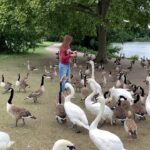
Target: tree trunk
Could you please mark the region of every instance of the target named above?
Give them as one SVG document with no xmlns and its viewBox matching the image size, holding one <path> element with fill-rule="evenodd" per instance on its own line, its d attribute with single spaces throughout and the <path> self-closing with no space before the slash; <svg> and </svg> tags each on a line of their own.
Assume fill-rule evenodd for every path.
<svg viewBox="0 0 150 150">
<path fill-rule="evenodd" d="M 97 13 L 100 19 L 102 20 L 103 24 L 102 23 L 98 25 L 97 26 L 97 30 L 98 46 L 98 53 L 96 57 L 96 61 L 99 63 L 105 63 L 107 60 L 107 56 L 106 47 L 107 43 L 106 38 L 107 37 L 106 32 L 107 34 L 105 25 L 106 23 L 106 16 L 111 0 L 99 0 L 97 7 Z"/>
<path fill-rule="evenodd" d="M 98 26 L 97 27 L 98 44 L 98 53 L 96 57 L 96 62 L 101 63 L 105 63 L 107 61 L 107 57 L 106 46 L 107 45 L 106 42 L 106 31 L 104 26 L 100 25 Z"/>
</svg>

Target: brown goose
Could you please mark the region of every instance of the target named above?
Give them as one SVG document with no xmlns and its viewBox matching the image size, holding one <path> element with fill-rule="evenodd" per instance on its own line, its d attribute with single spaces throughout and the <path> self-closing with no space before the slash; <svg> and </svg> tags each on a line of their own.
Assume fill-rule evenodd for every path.
<svg viewBox="0 0 150 150">
<path fill-rule="evenodd" d="M 12 104 L 12 100 L 14 95 L 14 90 L 15 89 L 11 88 L 9 89 L 11 93 L 7 103 L 7 111 L 12 117 L 16 119 L 16 127 L 18 124 L 18 122 L 21 118 L 23 122 L 23 125 L 25 125 L 25 118 L 29 118 L 36 119 L 36 117 L 32 115 L 31 114 L 29 111 L 24 108 L 19 107 Z"/>
<path fill-rule="evenodd" d="M 128 111 L 128 114 L 125 120 L 124 125 L 125 130 L 128 134 L 129 137 L 133 138 L 137 138 L 137 126 L 135 122 L 132 118 L 132 114 L 131 111 Z"/>
<path fill-rule="evenodd" d="M 59 94 L 57 98 L 56 107 L 56 118 L 57 122 L 61 124 L 66 122 L 66 112 L 65 111 L 63 101 L 64 103 L 64 97 L 62 95 L 62 82 L 63 78 L 60 82 L 60 87 Z"/>
<path fill-rule="evenodd" d="M 42 75 L 41 84 L 39 89 L 34 91 L 28 95 L 25 99 L 33 99 L 35 104 L 37 102 L 37 98 L 42 96 L 45 90 L 44 85 L 44 79 L 45 75 Z"/>
<path fill-rule="evenodd" d="M 26 92 L 26 88 L 29 87 L 30 88 L 29 84 L 28 86 L 26 79 L 27 81 L 28 75 L 28 73 L 26 77 L 24 77 L 21 81 L 20 78 L 20 72 L 18 75 L 18 80 L 16 82 L 16 87 L 20 88 L 19 89 L 19 93 L 21 90 L 25 90 L 23 91 Z"/>
<path fill-rule="evenodd" d="M 29 59 L 27 62 L 27 67 L 28 71 L 34 71 L 38 70 L 38 68 L 34 66 L 31 66 Z"/>
</svg>

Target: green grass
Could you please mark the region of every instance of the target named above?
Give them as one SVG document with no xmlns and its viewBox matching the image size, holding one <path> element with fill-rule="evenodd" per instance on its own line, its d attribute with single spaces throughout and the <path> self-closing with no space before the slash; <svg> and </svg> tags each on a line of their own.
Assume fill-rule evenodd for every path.
<svg viewBox="0 0 150 150">
<path fill-rule="evenodd" d="M 55 81 L 45 80 L 45 88 L 46 90 L 43 96 L 38 99 L 39 103 L 35 104 L 31 101 L 24 99 L 31 91 L 37 89 L 40 84 L 41 76 L 44 72 L 43 67 L 45 65 L 49 66 L 49 64 L 53 64 L 55 61 L 55 54 L 50 53 L 44 49 L 52 43 L 43 43 L 45 44 L 40 44 L 36 51 L 34 52 L 31 51 L 29 54 L 19 55 L 0 55 L 0 75 L 3 74 L 5 75 L 5 80 L 13 83 L 14 85 L 17 78 L 17 74 L 21 72 L 21 77 L 25 76 L 27 70 L 26 61 L 30 60 L 32 64 L 36 65 L 39 69 L 37 72 L 30 73 L 28 84 L 32 87 L 28 89 L 26 93 L 22 92 L 18 93 L 18 89 L 15 88 L 15 93 L 13 101 L 15 105 L 28 109 L 31 113 L 37 117 L 37 120 L 27 120 L 25 125 L 23 128 L 21 121 L 19 123 L 19 127 L 12 128 L 11 126 L 15 124 L 15 120 L 6 112 L 6 104 L 9 97 L 10 93 L 2 94 L 4 90 L 0 87 L 0 130 L 9 133 L 12 140 L 16 142 L 10 150 L 51 150 L 53 145 L 55 141 L 61 138 L 67 139 L 71 141 L 76 144 L 76 149 L 81 150 L 95 150 L 97 149 L 94 145 L 89 138 L 88 132 L 81 127 L 82 134 L 78 134 L 74 133 L 69 127 L 69 120 L 67 124 L 61 125 L 58 124 L 55 119 L 55 102 L 58 91 L 59 84 L 58 83 L 58 78 L 53 80 Z M 114 126 L 110 126 L 110 124 L 106 124 L 101 128 L 117 134 L 120 137 L 124 144 L 126 149 L 131 150 L 148 150 L 150 145 L 149 143 L 150 133 L 149 135 L 150 125 L 150 119 L 147 115 L 147 119 L 145 122 L 141 121 L 137 122 L 138 126 L 138 140 L 128 140 L 124 128 L 120 125 Z M 90 124 L 95 117 L 90 114 L 85 108 L 84 104 L 80 101 L 79 93 L 77 93 L 76 98 L 72 101 L 77 104 L 86 112 Z M 98 75 L 96 79 L 100 76 L 98 71 Z"/>
</svg>

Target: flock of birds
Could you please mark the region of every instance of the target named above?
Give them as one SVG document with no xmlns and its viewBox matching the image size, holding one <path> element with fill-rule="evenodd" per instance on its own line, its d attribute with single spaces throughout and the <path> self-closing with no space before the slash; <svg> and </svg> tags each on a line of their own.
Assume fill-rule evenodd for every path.
<svg viewBox="0 0 150 150">
<path fill-rule="evenodd" d="M 60 80 L 60 87 L 56 101 L 56 119 L 59 124 L 65 124 L 68 118 L 72 124 L 72 128 L 76 133 L 80 133 L 78 126 L 85 128 L 88 132 L 91 140 L 99 150 L 125 150 L 124 146 L 120 138 L 115 134 L 111 132 L 104 130 L 98 129 L 99 123 L 103 124 L 107 121 L 109 121 L 111 125 L 119 123 L 123 124 L 124 128 L 128 135 L 130 139 L 137 139 L 137 125 L 136 120 L 146 120 L 146 114 L 150 115 L 150 92 L 146 95 L 144 90 L 141 86 L 134 84 L 127 78 L 128 72 L 132 71 L 135 61 L 130 61 L 130 66 L 124 69 L 121 64 L 123 57 L 119 57 L 115 59 L 114 64 L 115 68 L 107 73 L 103 64 L 97 64 L 93 62 L 95 58 L 91 55 L 84 54 L 85 58 L 87 58 L 86 65 L 82 66 L 77 64 L 77 57 L 72 59 L 72 70 L 71 79 L 67 80 L 65 76 Z M 37 119 L 34 115 L 32 115 L 30 111 L 25 108 L 20 107 L 13 104 L 14 90 L 13 86 L 10 82 L 6 82 L 2 74 L 2 79 L 0 85 L 4 89 L 4 93 L 10 92 L 10 94 L 6 107 L 7 112 L 16 120 L 15 124 L 16 128 L 18 125 L 18 121 L 22 120 L 24 126 L 25 124 L 25 118 Z M 41 83 L 39 88 L 31 92 L 25 99 L 32 99 L 34 103 L 37 103 L 38 98 L 42 96 L 45 90 L 44 85 L 45 78 L 50 78 L 52 81 L 57 75 L 57 66 L 50 66 L 49 71 L 44 65 L 44 73 L 41 78 Z M 95 116 L 95 120 L 89 125 L 88 119 L 83 109 L 76 104 L 70 101 L 75 98 L 75 92 L 80 92 L 81 101 L 85 104 L 85 108 L 93 115 Z M 75 145 L 68 140 L 60 139 L 54 143 L 52 150 L 71 150 L 75 149 Z M 8 134 L 4 132 L 0 132 L 0 149 L 7 149 L 16 142 L 10 140 L 10 138 Z M 26 92 L 26 88 L 29 87 L 28 81 L 29 73 L 27 73 L 25 77 L 21 79 L 20 74 L 18 74 L 18 78 L 15 85 L 18 89 L 20 93 L 22 91 Z M 150 62 L 148 59 L 142 58 L 141 61 L 141 66 L 148 71 L 148 75 L 144 81 L 150 85 L 150 79 L 149 68 Z M 31 66 L 30 61 L 27 61 L 27 68 L 29 72 L 38 70 L 38 68 Z M 108 83 L 109 82 L 113 83 L 114 86 L 110 88 L 105 92 L 103 91 Z M 95 75 L 97 72 L 101 73 L 101 81 L 98 81 Z M 62 94 L 62 83 L 65 79 L 65 94 Z M 106 78 L 106 73 L 108 75 Z M 57 58 L 58 60 L 58 53 Z"/>
</svg>

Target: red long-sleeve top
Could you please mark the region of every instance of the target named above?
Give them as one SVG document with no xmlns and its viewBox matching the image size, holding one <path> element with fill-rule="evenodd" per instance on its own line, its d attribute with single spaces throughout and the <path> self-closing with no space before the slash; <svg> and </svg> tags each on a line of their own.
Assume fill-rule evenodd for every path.
<svg viewBox="0 0 150 150">
<path fill-rule="evenodd" d="M 72 52 L 70 48 L 70 46 L 62 46 L 60 49 L 59 56 L 59 60 L 61 64 L 66 64 L 64 65 L 70 64 L 70 60 Z"/>
</svg>

